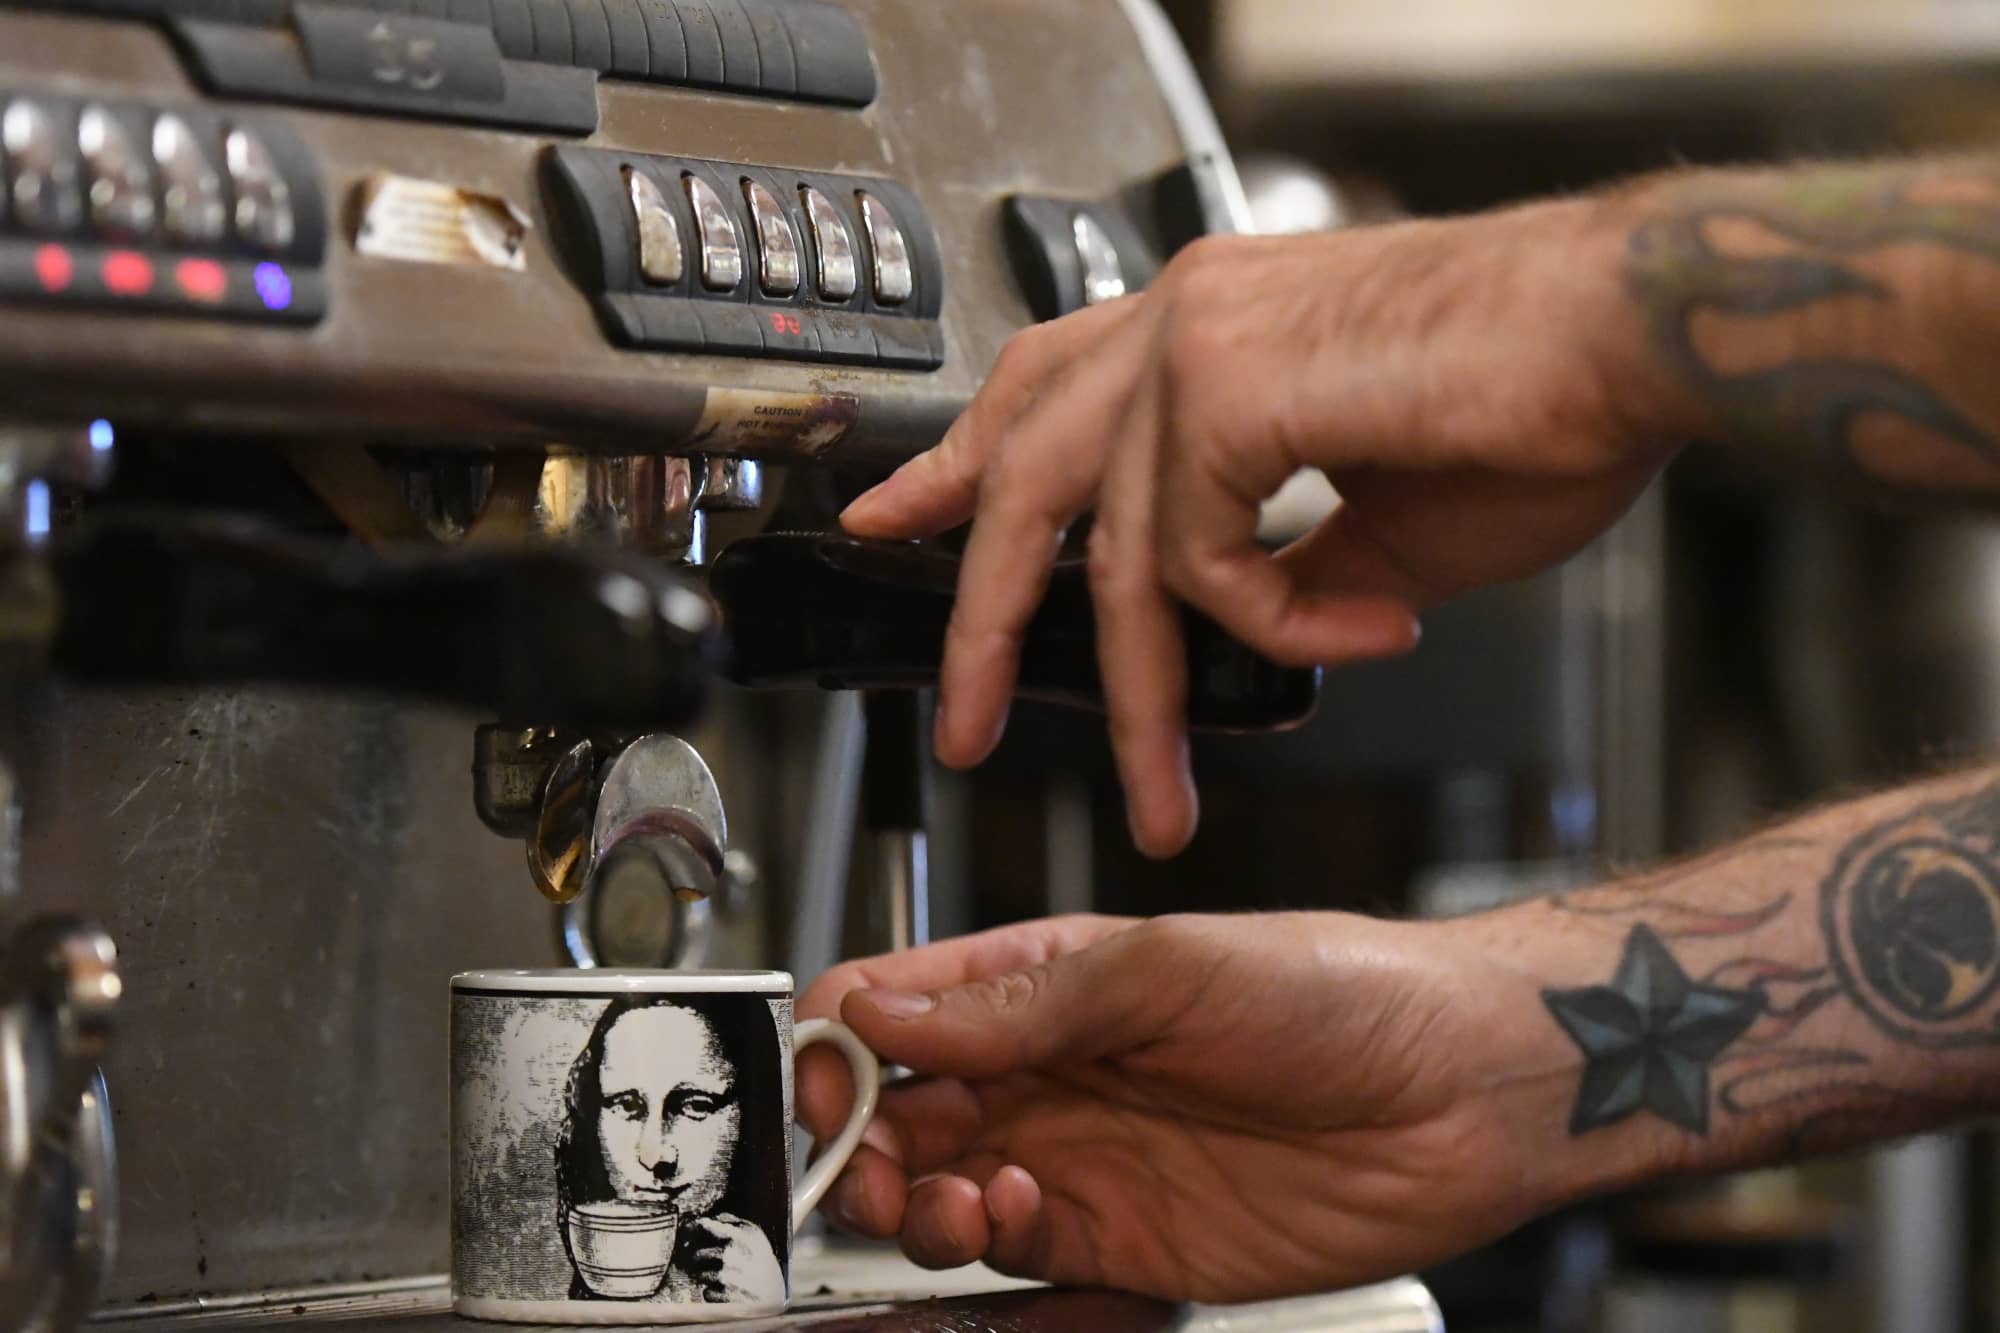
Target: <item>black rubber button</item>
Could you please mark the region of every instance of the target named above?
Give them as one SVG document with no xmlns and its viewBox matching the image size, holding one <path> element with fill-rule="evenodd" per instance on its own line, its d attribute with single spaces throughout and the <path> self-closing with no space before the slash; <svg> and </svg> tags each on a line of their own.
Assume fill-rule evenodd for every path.
<svg viewBox="0 0 2000 1333">
<path fill-rule="evenodd" d="M 698 311 L 707 351 L 761 355 L 765 348 L 762 321 L 750 306 L 707 301 L 694 301 L 687 303 Z"/>
<path fill-rule="evenodd" d="M 878 363 L 890 367 L 912 369 L 931 369 L 936 365 L 926 330 L 927 321 L 908 320 L 891 316 L 875 318 L 873 330 L 878 350 Z"/>
<path fill-rule="evenodd" d="M 492 29 L 503 55 L 508 59 L 531 60 L 535 58 L 533 24 L 528 11 L 528 0 L 491 0 Z"/>
<path fill-rule="evenodd" d="M 707 340 L 702 323 L 695 311 L 695 302 L 673 297 L 640 296 L 633 298 L 639 305 L 644 327 L 645 342 L 648 347 L 694 352 L 707 351 Z"/>
<path fill-rule="evenodd" d="M 790 36 L 773 0 L 738 0 L 755 33 L 761 64 L 762 90 L 772 95 L 791 96 L 797 92 L 796 71 Z"/>
<path fill-rule="evenodd" d="M 610 72 L 616 75 L 643 79 L 650 75 L 650 63 L 647 28 L 637 0 L 603 0 L 610 32 L 611 46 Z"/>
<path fill-rule="evenodd" d="M 807 315 L 814 327 L 822 359 L 845 364 L 874 364 L 878 355 L 877 343 L 867 317 L 830 311 L 808 311 Z"/>
<path fill-rule="evenodd" d="M 572 63 L 573 49 L 569 12 L 564 0 L 527 0 L 534 40 L 534 58 L 547 63 L 567 65 Z"/>
<path fill-rule="evenodd" d="M 714 13 L 704 0 L 676 0 L 676 8 L 680 17 L 687 50 L 686 82 L 697 86 L 720 87 L 726 83 L 720 33 Z"/>
<path fill-rule="evenodd" d="M 681 22 L 672 0 L 637 0 L 638 8 L 646 29 L 649 52 L 649 78 L 656 82 L 683 83 L 687 76 L 687 50 Z"/>
<path fill-rule="evenodd" d="M 722 47 L 724 68 L 723 83 L 730 88 L 750 92 L 760 91 L 762 87 L 762 73 L 755 33 L 748 17 L 737 0 L 707 0 L 710 10 L 714 14 Z"/>
<path fill-rule="evenodd" d="M 792 38 L 797 72 L 797 93 L 801 97 L 853 105 L 867 105 L 875 99 L 877 80 L 866 35 L 852 15 L 844 9 L 814 0 L 800 0 L 781 11 Z"/>
<path fill-rule="evenodd" d="M 611 31 L 603 0 L 568 0 L 573 47 L 570 64 L 604 73 L 611 68 L 612 54 Z"/>
</svg>

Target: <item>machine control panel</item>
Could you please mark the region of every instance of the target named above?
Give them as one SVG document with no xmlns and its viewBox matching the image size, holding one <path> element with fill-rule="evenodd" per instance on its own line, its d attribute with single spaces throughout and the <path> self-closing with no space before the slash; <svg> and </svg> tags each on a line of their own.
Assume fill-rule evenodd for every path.
<svg viewBox="0 0 2000 1333">
<path fill-rule="evenodd" d="M 0 91 L 0 299 L 289 322 L 315 322 L 327 305 L 321 267 L 327 230 L 321 195 L 308 154 L 281 121 L 258 115 L 223 115 L 200 106 L 165 106 Z"/>
<path fill-rule="evenodd" d="M 601 457 L 640 450 L 890 466 L 935 443 L 972 398 L 1009 338 L 1067 306 L 1141 289 L 1164 256 L 1222 216 L 1175 182 L 1195 159 L 1153 72 L 1145 0 L 1089 5 L 1040 0 L 940 8 L 934 0 L 0 0 L 0 395 L 22 420 L 114 420 L 122 432 L 165 426 L 186 436 L 475 451 L 560 448 Z M 1043 200 L 1054 258 L 1031 273 L 1010 250 L 1010 208 Z"/>
<path fill-rule="evenodd" d="M 233 96 L 581 134 L 597 129 L 599 76 L 847 106 L 867 106 L 877 97 L 877 74 L 866 33 L 847 10 L 826 0 L 92 0 L 91 13 L 163 22 L 210 90 Z M 71 9 L 61 0 L 0 0 L 0 7 Z"/>
<path fill-rule="evenodd" d="M 734 354 L 917 370 L 936 369 L 945 359 L 940 323 L 944 268 L 939 243 L 916 196 L 892 181 L 561 146 L 548 152 L 552 188 L 569 223 L 568 251 L 611 339 L 630 348 Z"/>
</svg>

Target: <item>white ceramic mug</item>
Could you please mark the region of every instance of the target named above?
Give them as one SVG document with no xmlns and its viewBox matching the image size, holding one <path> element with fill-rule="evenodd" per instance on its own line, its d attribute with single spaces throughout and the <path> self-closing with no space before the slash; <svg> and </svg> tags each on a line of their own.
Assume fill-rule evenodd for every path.
<svg viewBox="0 0 2000 1333">
<path fill-rule="evenodd" d="M 876 1104 L 878 1061 L 846 1026 L 821 1019 L 792 1026 L 792 978 L 779 972 L 589 970 L 478 971 L 453 977 L 451 1022 L 452 1248 L 454 1309 L 477 1318 L 569 1324 L 622 1324 L 703 1321 L 778 1314 L 789 1305 L 791 1236 L 849 1158 Z M 857 1100 L 841 1133 L 792 1191 L 793 1054 L 816 1041 L 838 1045 L 853 1071 Z"/>
</svg>

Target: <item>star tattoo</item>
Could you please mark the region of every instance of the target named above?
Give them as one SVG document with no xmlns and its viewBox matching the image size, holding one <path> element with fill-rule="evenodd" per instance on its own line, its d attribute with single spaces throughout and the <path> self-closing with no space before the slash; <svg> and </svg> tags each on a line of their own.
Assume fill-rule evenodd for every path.
<svg viewBox="0 0 2000 1333">
<path fill-rule="evenodd" d="M 1724 1049 L 1740 1037 L 1766 1009 L 1763 992 L 1693 983 L 1652 929 L 1640 924 L 1631 930 L 1611 984 L 1541 993 L 1552 1015 L 1587 1060 L 1569 1128 L 1573 1137 L 1616 1122 L 1646 1110 L 1693 1134 L 1707 1133 L 1710 1065 Z"/>
</svg>

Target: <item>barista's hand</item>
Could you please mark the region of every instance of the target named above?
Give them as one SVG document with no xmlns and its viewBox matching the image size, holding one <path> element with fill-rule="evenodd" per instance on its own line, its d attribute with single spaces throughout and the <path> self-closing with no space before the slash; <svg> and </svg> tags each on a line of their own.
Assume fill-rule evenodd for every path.
<svg viewBox="0 0 2000 1333">
<path fill-rule="evenodd" d="M 833 969 L 800 997 L 800 1017 L 840 1015 L 880 1056 L 931 1077 L 885 1090 L 865 1140 L 827 1200 L 830 1214 L 849 1229 L 874 1237 L 898 1236 L 909 1257 L 934 1268 L 985 1260 L 1004 1271 L 1063 1283 L 1112 1286 L 1174 1299 L 1239 1300 L 1318 1290 L 1399 1274 L 1499 1235 L 1551 1203 L 1562 1187 L 1543 1173 L 1574 1087 L 1554 1024 L 1496 1020 L 1539 1008 L 1533 984 L 1494 960 L 1509 951 L 1463 938 L 1450 926 L 1397 924 L 1331 914 L 1166 918 L 1143 924 L 1089 916 L 1040 921 Z M 801 1118 L 823 1142 L 838 1132 L 851 1101 L 843 1062 L 808 1049 L 798 1074 Z"/>
<path fill-rule="evenodd" d="M 700 1239 L 685 1267 L 706 1300 L 715 1303 L 768 1301 L 784 1290 L 784 1277 L 765 1233 L 759 1226 L 731 1215 L 721 1213 L 689 1220 L 683 1227 Z"/>
<path fill-rule="evenodd" d="M 1207 239 L 1182 252 L 1145 293 L 1025 331 L 1005 348 L 983 389 L 943 441 L 851 506 L 842 519 L 854 534 L 912 539 L 974 521 L 945 654 L 935 746 L 950 765 L 976 764 L 998 742 L 1016 672 L 1020 633 L 1041 599 L 1062 534 L 1086 509 L 1097 509 L 1088 551 L 1112 733 L 1137 844 L 1156 856 L 1174 853 L 1191 837 L 1196 815 L 1183 729 L 1185 682 L 1173 601 L 1185 599 L 1264 654 L 1291 664 L 1329 664 L 1404 652 L 1417 642 L 1416 612 L 1447 595 L 1543 569 L 1582 547 L 1628 505 L 1666 456 L 1643 437 L 1664 429 L 1670 386 L 1648 382 L 1639 318 L 1623 293 L 1621 263 L 1628 226 L 1617 201 L 1580 200 L 1455 221 L 1403 224 L 1314 237 Z M 1255 543 L 1259 505 L 1302 467 L 1323 469 L 1346 503 L 1315 532 L 1275 557 Z"/>
</svg>

